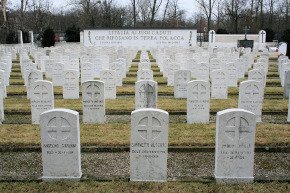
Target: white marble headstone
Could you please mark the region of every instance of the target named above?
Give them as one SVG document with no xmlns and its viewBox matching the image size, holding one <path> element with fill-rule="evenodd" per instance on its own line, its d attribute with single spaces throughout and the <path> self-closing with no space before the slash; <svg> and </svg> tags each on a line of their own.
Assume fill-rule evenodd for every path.
<svg viewBox="0 0 290 193">
<path fill-rule="evenodd" d="M 106 119 L 105 112 L 105 108 L 104 87 L 104 82 L 95 80 L 91 81 L 87 81 L 82 84 L 82 90 L 83 110 L 83 122 L 86 123 L 104 123 Z"/>
<path fill-rule="evenodd" d="M 210 107 L 210 86 L 209 82 L 201 80 L 193 80 L 188 83 L 187 106 L 187 123 L 207 123 L 209 122 L 209 118 L 210 112 L 209 113 Z"/>
<path fill-rule="evenodd" d="M 41 140 L 42 150 L 43 175 L 42 180 L 45 181 L 55 181 L 59 180 L 74 181 L 79 181 L 82 175 L 81 168 L 80 134 L 79 113 L 75 111 L 67 109 L 51 109 L 53 110 L 46 111 L 40 115 Z"/>
<path fill-rule="evenodd" d="M 288 109 L 288 113 L 287 122 L 290 123 L 290 96 L 288 102 L 289 101 Z M 289 94 L 290 95 L 290 91 Z"/>
<path fill-rule="evenodd" d="M 157 108 L 157 104 L 158 86 L 156 81 L 151 81 L 144 80 L 140 81 L 137 81 L 135 84 L 135 109 L 148 108 Z"/>
<path fill-rule="evenodd" d="M 254 165 L 254 150 L 255 140 L 256 118 L 255 114 L 249 111 L 241 109 L 226 109 L 228 110 L 218 111 L 216 119 L 216 134 L 215 157 L 215 170 L 214 174 L 217 182 L 220 183 L 251 183 L 254 179 L 253 175 Z"/>
<path fill-rule="evenodd" d="M 284 98 L 287 99 L 289 98 L 290 84 L 290 70 L 285 72 L 284 85 Z"/>
<path fill-rule="evenodd" d="M 196 76 L 197 80 L 203 80 L 208 81 L 209 79 L 209 64 L 202 62 L 204 63 L 198 63 L 197 68 L 197 74 Z"/>
<path fill-rule="evenodd" d="M 225 71 L 223 70 L 214 70 L 211 75 L 211 98 L 214 99 L 227 99 L 228 92 L 227 89 L 228 89 L 227 82 L 227 75 Z"/>
<path fill-rule="evenodd" d="M 62 72 L 64 69 L 64 64 L 59 62 L 55 63 L 54 63 L 52 67 L 52 78 L 53 86 L 63 86 L 63 81 L 61 80 L 63 80 L 62 76 Z"/>
<path fill-rule="evenodd" d="M 64 70 L 62 71 L 63 83 L 63 98 L 66 99 L 79 99 L 79 72 L 76 70 Z"/>
<path fill-rule="evenodd" d="M 123 78 L 123 73 L 122 64 L 117 62 L 114 62 L 110 64 L 110 68 L 108 69 L 115 70 L 116 76 L 116 86 L 122 86 Z"/>
<path fill-rule="evenodd" d="M 0 123 L 1 125 L 4 120 L 4 108 L 3 97 L 3 93 L 1 89 L 0 92 Z M 2 83 L 0 83 L 0 87 L 2 87 Z"/>
<path fill-rule="evenodd" d="M 113 70 L 108 69 L 106 70 L 102 70 L 100 73 L 100 80 L 104 82 L 105 95 L 105 99 L 116 99 L 116 78 L 115 71 Z"/>
<path fill-rule="evenodd" d="M 54 96 L 52 83 L 49 81 L 40 80 L 33 82 L 31 85 L 31 108 L 32 120 L 32 124 L 39 124 L 40 118 L 40 114 L 48 110 L 50 110 L 54 108 Z"/>
<path fill-rule="evenodd" d="M 264 93 L 263 89 L 263 85 L 259 82 L 252 80 L 247 80 L 249 81 L 244 81 L 240 83 L 239 90 L 239 99 L 238 108 L 247 110 L 253 112 L 256 116 L 257 120 L 255 121 L 260 122 L 261 122 L 263 98 L 263 93 Z"/>
<path fill-rule="evenodd" d="M 258 70 L 252 70 L 248 72 L 248 80 L 254 80 L 259 82 L 262 83 L 263 87 L 265 87 L 266 83 L 266 75 L 264 71 Z"/>
<path fill-rule="evenodd" d="M 174 76 L 174 98 L 187 98 L 187 90 L 188 82 L 190 81 L 191 77 L 191 72 L 188 70 L 177 70 L 179 71 L 175 71 Z"/>
<path fill-rule="evenodd" d="M 138 81 L 143 80 L 153 80 L 153 71 L 151 70 L 138 70 L 137 73 L 137 79 Z"/>
<path fill-rule="evenodd" d="M 93 64 L 89 62 L 83 62 L 81 65 L 81 83 L 91 80 L 94 80 L 94 73 Z"/>
<path fill-rule="evenodd" d="M 142 62 L 138 64 L 138 70 L 151 70 L 151 64 L 148 62 Z"/>
<path fill-rule="evenodd" d="M 53 66 L 55 62 L 55 60 L 49 59 L 50 60 L 46 60 L 45 63 L 45 77 L 48 78 L 52 78 L 52 72 Z"/>
<path fill-rule="evenodd" d="M 131 113 L 131 130 L 130 153 L 130 181 L 167 181 L 167 165 L 168 143 L 168 128 L 169 116 L 168 112 L 158 109 L 147 108 L 145 109 L 140 109 L 136 110 Z"/>
<path fill-rule="evenodd" d="M 38 80 L 43 80 L 43 76 L 41 71 L 37 70 L 32 70 L 28 76 L 27 92 L 27 97 L 29 100 L 31 93 L 31 86 L 32 82 L 34 82 Z"/>
<path fill-rule="evenodd" d="M 0 90 L 1 94 L 2 92 L 2 97 L 5 98 L 7 97 L 7 92 L 6 85 L 5 81 L 6 83 L 6 79 L 5 76 L 6 78 L 6 73 L 2 70 L 0 70 L 0 85 L 1 83 L 0 87 L 1 85 Z"/>
<path fill-rule="evenodd" d="M 237 87 L 238 76 L 237 69 L 234 63 L 230 62 L 232 63 L 227 63 L 226 66 L 227 70 L 228 86 L 231 87 Z"/>
</svg>

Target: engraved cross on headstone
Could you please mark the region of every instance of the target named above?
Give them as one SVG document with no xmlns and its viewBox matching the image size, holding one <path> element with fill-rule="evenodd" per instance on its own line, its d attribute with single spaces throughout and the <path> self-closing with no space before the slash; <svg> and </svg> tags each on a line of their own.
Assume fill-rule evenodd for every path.
<svg viewBox="0 0 290 193">
<path fill-rule="evenodd" d="M 236 69 L 234 65 L 230 65 L 228 68 L 228 71 L 230 75 L 235 75 L 237 70 Z"/>
<path fill-rule="evenodd" d="M 75 78 L 74 73 L 70 72 L 67 72 L 65 75 L 65 83 L 67 84 L 74 85 Z"/>
<path fill-rule="evenodd" d="M 98 86 L 93 83 L 92 84 L 88 86 L 86 90 L 86 94 L 91 98 L 94 99 L 98 98 L 98 97 L 100 94 L 100 90 Z"/>
<path fill-rule="evenodd" d="M 30 85 L 31 83 L 37 81 L 35 80 L 39 80 L 39 77 L 37 73 L 33 72 L 31 72 L 29 76 L 29 80 L 28 78 L 29 82 Z"/>
<path fill-rule="evenodd" d="M 46 86 L 42 85 L 37 85 L 39 86 L 36 86 L 34 90 L 34 94 L 37 98 L 42 99 L 46 98 L 47 95 L 48 97 L 48 88 L 47 90 Z"/>
<path fill-rule="evenodd" d="M 215 79 L 217 83 L 224 83 L 225 81 L 225 75 L 226 77 L 225 73 L 221 72 L 219 72 L 216 74 L 216 78 Z"/>
<path fill-rule="evenodd" d="M 238 141 L 245 137 L 250 131 L 249 130 L 249 123 L 244 118 L 237 116 L 235 117 L 234 117 L 228 121 L 225 131 L 228 137 L 235 141 Z M 234 122 L 231 122 L 232 121 Z"/>
<path fill-rule="evenodd" d="M 70 126 L 68 121 L 62 117 L 57 116 L 49 121 L 48 126 L 48 134 L 52 139 L 57 140 L 64 140 L 68 138 L 69 136 L 71 131 L 70 130 L 71 126 Z"/>
<path fill-rule="evenodd" d="M 151 115 L 148 115 L 150 116 L 144 118 L 139 122 L 138 127 L 138 132 L 140 136 L 144 139 L 152 141 L 156 139 L 159 135 L 161 132 L 161 124 L 158 119 L 157 119 Z"/>
<path fill-rule="evenodd" d="M 262 83 L 263 79 L 263 77 L 262 73 L 258 72 L 253 73 L 253 74 L 252 78 L 253 76 L 252 80 L 254 80 L 258 81 Z"/>
<path fill-rule="evenodd" d="M 201 84 L 197 84 L 197 85 L 193 87 L 193 93 L 192 91 L 193 96 L 197 99 L 200 99 L 206 95 L 206 88 Z"/>
<path fill-rule="evenodd" d="M 246 87 L 245 95 L 249 98 L 252 99 L 258 97 L 259 95 L 259 90 L 257 86 L 252 84 Z"/>
<path fill-rule="evenodd" d="M 105 72 L 103 75 L 102 81 L 103 79 L 105 82 L 105 84 L 114 84 L 114 81 L 112 73 L 108 72 Z"/>
<path fill-rule="evenodd" d="M 151 77 L 149 72 L 145 71 L 147 72 L 142 72 L 141 76 L 141 80 L 150 80 L 150 76 Z"/>
</svg>

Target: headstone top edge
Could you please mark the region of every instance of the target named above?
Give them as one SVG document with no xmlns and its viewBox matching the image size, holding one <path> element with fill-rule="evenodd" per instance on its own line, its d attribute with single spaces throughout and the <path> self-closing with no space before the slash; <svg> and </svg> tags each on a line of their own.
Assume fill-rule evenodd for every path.
<svg viewBox="0 0 290 193">
<path fill-rule="evenodd" d="M 243 112 L 254 115 L 255 117 L 256 115 L 252 112 L 244 109 L 238 108 L 233 108 L 231 109 L 227 109 L 220 111 L 217 112 L 217 116 L 218 116 L 229 113 L 238 112 Z"/>
<path fill-rule="evenodd" d="M 158 83 L 156 81 L 152 80 L 141 80 L 134 82 L 137 84 L 138 83 L 147 82 Z"/>
<path fill-rule="evenodd" d="M 143 112 L 147 112 L 150 111 L 162 113 L 168 115 L 170 114 L 166 111 L 161 109 L 151 108 L 140 108 L 142 109 L 138 109 L 131 112 L 131 116 L 132 115 L 141 111 Z"/>
<path fill-rule="evenodd" d="M 52 84 L 52 82 L 51 81 L 43 80 L 38 80 L 36 81 L 35 81 L 31 84 L 35 83 L 33 84 L 38 83 L 47 83 Z"/>
<path fill-rule="evenodd" d="M 262 83 L 258 81 L 254 80 L 247 80 L 240 82 L 240 85 L 248 83 L 252 83 L 261 84 L 262 86 Z"/>
<path fill-rule="evenodd" d="M 93 82 L 97 83 L 101 83 L 106 84 L 102 81 L 98 80 L 89 80 L 84 82 L 83 81 L 82 85 L 86 83 L 92 83 L 90 82 L 94 83 Z"/>
<path fill-rule="evenodd" d="M 61 108 L 57 108 L 55 109 L 51 109 L 44 112 L 40 114 L 41 116 L 52 112 L 63 112 L 70 113 L 76 115 L 80 114 L 79 113 L 79 112 L 69 109 Z"/>
<path fill-rule="evenodd" d="M 193 83 L 209 83 L 209 81 L 203 80 L 192 80 L 188 82 L 188 84 Z"/>
</svg>

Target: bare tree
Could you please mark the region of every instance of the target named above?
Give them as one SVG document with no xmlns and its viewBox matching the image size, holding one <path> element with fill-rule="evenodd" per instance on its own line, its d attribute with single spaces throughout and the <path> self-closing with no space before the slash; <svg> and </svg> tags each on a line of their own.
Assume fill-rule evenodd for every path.
<svg viewBox="0 0 290 193">
<path fill-rule="evenodd" d="M 200 6 L 202 10 L 206 16 L 207 20 L 207 27 L 208 31 L 211 30 L 211 18 L 213 13 L 213 9 L 216 2 L 216 0 L 196 0 L 196 1 Z"/>
<path fill-rule="evenodd" d="M 138 8 L 139 6 L 140 13 L 139 11 L 141 21 L 143 24 L 143 26 L 147 26 L 145 25 L 150 22 L 150 10 L 149 5 L 150 7 L 149 1 L 139 1 Z"/>
<path fill-rule="evenodd" d="M 152 27 L 154 23 L 155 18 L 160 7 L 162 3 L 162 0 L 151 0 L 149 1 L 151 14 L 150 25 Z"/>
<path fill-rule="evenodd" d="M 167 0 L 164 10 L 163 15 L 162 23 L 164 23 L 167 13 L 168 8 L 170 1 L 171 0 Z"/>
<path fill-rule="evenodd" d="M 137 23 L 138 8 L 139 0 L 131 0 L 131 3 L 133 11 L 133 24 L 135 28 Z"/>
<path fill-rule="evenodd" d="M 225 2 L 227 15 L 229 16 L 232 21 L 232 22 L 234 25 L 234 33 L 238 33 L 238 23 L 242 15 L 241 12 L 242 12 L 242 8 L 245 7 L 246 2 L 242 0 L 228 0 Z"/>
<path fill-rule="evenodd" d="M 28 6 L 28 0 L 21 0 L 20 14 L 19 18 L 20 22 L 20 29 L 23 29 L 24 25 L 24 23 L 25 15 L 24 15 Z"/>
<path fill-rule="evenodd" d="M 3 21 L 2 28 L 6 28 L 7 26 L 7 19 L 6 10 L 6 6 L 7 0 L 1 0 L 1 9 L 3 16 Z"/>
</svg>

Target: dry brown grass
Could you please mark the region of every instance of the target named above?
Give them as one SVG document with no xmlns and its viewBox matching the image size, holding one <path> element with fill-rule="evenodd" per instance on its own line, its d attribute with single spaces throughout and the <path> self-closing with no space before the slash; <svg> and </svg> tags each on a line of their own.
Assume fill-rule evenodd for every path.
<svg viewBox="0 0 290 193">
<path fill-rule="evenodd" d="M 87 146 L 129 146 L 130 142 L 130 123 L 108 123 L 104 124 L 80 124 L 81 136 L 81 144 Z M 169 146 L 208 146 L 213 147 L 215 144 L 215 133 L 216 127 L 215 123 L 203 124 L 189 124 L 182 123 L 178 124 L 169 124 Z M 20 147 L 27 146 L 38 146 L 41 144 L 40 131 L 40 125 L 24 124 L 2 124 L 0 127 L 0 145 L 5 146 L 16 146 Z M 256 146 L 268 146 L 272 147 L 279 146 L 289 146 L 290 130 L 290 126 L 283 124 L 272 124 L 265 123 L 256 125 Z"/>
</svg>

